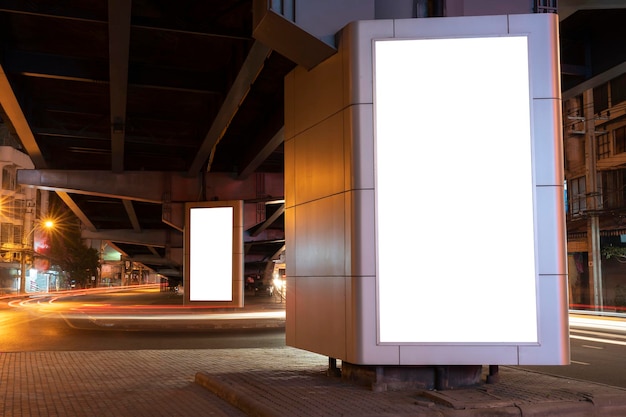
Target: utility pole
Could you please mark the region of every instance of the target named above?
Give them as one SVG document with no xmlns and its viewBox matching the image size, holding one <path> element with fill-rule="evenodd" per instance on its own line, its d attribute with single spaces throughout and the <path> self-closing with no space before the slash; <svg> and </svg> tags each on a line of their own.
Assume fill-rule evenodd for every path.
<svg viewBox="0 0 626 417">
<path fill-rule="evenodd" d="M 597 173 L 596 165 L 597 155 L 595 132 L 595 123 L 594 108 L 593 89 L 587 89 L 583 95 L 583 112 L 585 123 L 585 154 L 587 202 L 588 217 L 587 222 L 587 239 L 590 289 L 593 303 L 596 310 L 602 310 L 603 304 L 601 261 L 600 232 L 598 210 L 602 208 L 601 200 L 601 190 L 598 190 Z"/>
<path fill-rule="evenodd" d="M 24 294 L 26 293 L 25 288 L 25 281 L 26 283 L 25 274 L 25 269 L 26 265 L 25 258 L 25 252 L 24 248 L 22 248 L 20 254 L 20 277 L 19 292 L 20 294 Z"/>
<path fill-rule="evenodd" d="M 24 217 L 21 240 L 20 261 L 20 281 L 19 294 L 26 294 L 26 255 L 31 245 L 29 245 L 29 240 L 34 230 L 33 224 L 34 204 L 28 200 L 25 202 L 24 213 Z"/>
</svg>

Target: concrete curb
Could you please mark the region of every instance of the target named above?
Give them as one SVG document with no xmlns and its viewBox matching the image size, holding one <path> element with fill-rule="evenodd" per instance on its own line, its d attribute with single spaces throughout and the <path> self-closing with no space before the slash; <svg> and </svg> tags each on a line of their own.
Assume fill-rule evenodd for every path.
<svg viewBox="0 0 626 417">
<path fill-rule="evenodd" d="M 96 327 L 91 330 L 112 331 L 126 331 L 147 332 L 151 331 L 168 332 L 198 332 L 215 330 L 248 329 L 285 329 L 285 321 L 278 319 L 274 320 L 268 319 L 259 320 L 252 319 L 211 321 L 211 320 L 186 323 L 182 324 L 169 321 L 165 319 L 158 323 L 152 323 L 138 322 L 131 320 L 117 320 L 113 323 L 109 323 L 105 321 L 92 320 L 91 324 Z"/>
<path fill-rule="evenodd" d="M 207 389 L 212 392 L 220 398 L 226 401 L 251 417 L 276 417 L 276 412 L 257 401 L 251 398 L 241 390 L 237 389 L 237 385 L 231 383 L 223 378 L 212 376 L 198 371 L 195 376 L 195 383 Z"/>
</svg>

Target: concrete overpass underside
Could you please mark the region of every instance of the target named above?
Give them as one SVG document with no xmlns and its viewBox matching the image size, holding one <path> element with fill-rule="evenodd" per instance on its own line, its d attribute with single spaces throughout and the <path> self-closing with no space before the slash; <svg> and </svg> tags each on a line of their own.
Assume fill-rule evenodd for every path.
<svg viewBox="0 0 626 417">
<path fill-rule="evenodd" d="M 372 0 L 282 2 L 280 7 L 261 0 L 187 0 L 169 4 L 140 0 L 71 0 L 61 3 L 51 0 L 20 2 L 0 0 L 0 119 L 9 133 L 4 142 L 12 142 L 32 159 L 35 170 L 18 172 L 20 184 L 53 190 L 82 222 L 84 238 L 107 241 L 129 258 L 172 277 L 181 276 L 183 202 L 238 198 L 245 200 L 245 229 L 246 272 L 260 271 L 284 244 L 284 77 L 298 66 L 309 70 L 336 53 L 335 34 L 351 20 L 427 17 L 429 10 L 418 8 L 413 0 L 380 1 Z M 594 68 L 606 68 L 623 59 L 623 54 L 604 55 L 603 62 L 583 52 L 606 30 L 622 30 L 611 24 L 623 14 L 622 1 L 558 1 L 563 17 L 561 39 L 565 41 L 562 54 L 563 78 L 569 88 L 594 76 Z M 447 14 L 457 11 L 492 14 L 477 2 L 447 0 Z M 603 49 L 621 51 L 619 36 L 603 37 Z M 509 8 L 529 8 L 527 0 L 507 3 Z"/>
</svg>

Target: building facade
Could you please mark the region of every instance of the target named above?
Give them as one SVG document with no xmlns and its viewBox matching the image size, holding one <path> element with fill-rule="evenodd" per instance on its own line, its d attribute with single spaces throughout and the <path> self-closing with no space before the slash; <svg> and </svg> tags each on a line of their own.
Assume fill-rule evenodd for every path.
<svg viewBox="0 0 626 417">
<path fill-rule="evenodd" d="M 567 191 L 567 215 L 570 304 L 571 309 L 598 310 L 606 313 L 615 312 L 626 312 L 626 73 L 620 73 L 605 80 L 601 77 L 577 95 L 564 100 L 564 130 Z"/>
<path fill-rule="evenodd" d="M 31 188 L 23 187 L 16 183 L 17 169 L 32 169 L 33 165 L 29 157 L 11 145 L 2 145 L 0 149 L 0 164 L 1 168 L 0 181 L 0 294 L 7 293 L 43 291 L 57 288 L 61 283 L 58 272 L 51 270 L 50 264 L 44 257 L 39 255 L 41 247 L 46 245 L 45 235 L 37 224 L 47 212 L 48 202 L 48 191 Z"/>
<path fill-rule="evenodd" d="M 621 23 L 626 17 L 626 3 L 608 0 L 579 2 L 562 0 L 557 3 L 560 22 L 561 76 L 564 153 L 566 192 L 569 295 L 570 310 L 596 311 L 605 314 L 626 312 L 626 246 L 626 224 L 624 220 L 626 208 L 626 54 L 621 41 L 626 32 Z"/>
</svg>

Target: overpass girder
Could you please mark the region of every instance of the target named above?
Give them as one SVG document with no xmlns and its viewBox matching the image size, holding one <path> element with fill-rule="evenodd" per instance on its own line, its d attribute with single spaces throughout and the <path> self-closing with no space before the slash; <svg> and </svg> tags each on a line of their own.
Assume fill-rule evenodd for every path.
<svg viewBox="0 0 626 417">
<path fill-rule="evenodd" d="M 199 201 L 200 178 L 192 178 L 180 173 L 157 171 L 127 171 L 119 174 L 108 171 L 64 170 L 35 170 L 23 169 L 18 171 L 17 182 L 21 185 L 63 192 L 133 200 L 157 203 Z M 284 182 L 282 173 L 267 173 L 250 176 L 244 179 L 234 179 L 230 173 L 204 173 L 205 189 L 203 195 L 205 201 L 212 200 L 252 200 L 262 197 L 282 198 L 284 194 Z"/>
<path fill-rule="evenodd" d="M 158 229 L 145 230 L 138 232 L 128 229 L 118 229 L 114 230 L 104 230 L 100 231 L 82 230 L 81 235 L 82 239 L 99 239 L 105 241 L 110 241 L 131 244 L 158 247 L 177 247 L 182 248 L 183 244 L 183 234 L 177 231 Z"/>
<path fill-rule="evenodd" d="M 200 179 L 188 177 L 181 173 L 157 171 L 128 171 L 121 173 L 115 173 L 108 171 L 61 170 L 18 170 L 17 181 L 21 185 L 63 192 L 133 200 L 154 203 L 161 203 L 165 201 L 193 201 L 197 199 Z"/>
</svg>

